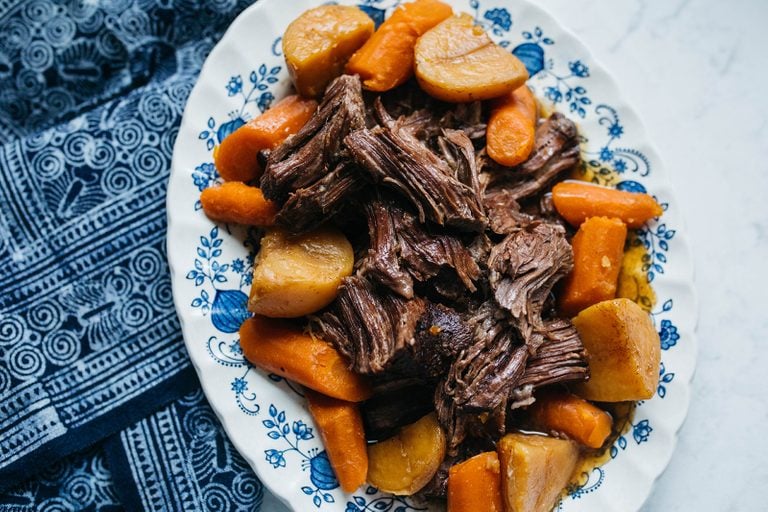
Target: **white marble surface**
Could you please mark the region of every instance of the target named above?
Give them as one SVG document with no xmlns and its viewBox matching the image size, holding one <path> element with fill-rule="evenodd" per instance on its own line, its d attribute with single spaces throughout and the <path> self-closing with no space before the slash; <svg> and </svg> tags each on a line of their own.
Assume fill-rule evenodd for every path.
<svg viewBox="0 0 768 512">
<path fill-rule="evenodd" d="M 700 315 L 698 332 L 699 356 L 688 418 L 679 435 L 678 445 L 668 469 L 659 480 L 642 512 L 670 511 L 726 512 L 766 510 L 764 491 L 768 483 L 768 407 L 766 376 L 768 365 L 768 167 L 768 0 L 590 0 L 538 0 L 562 25 L 575 33 L 614 77 L 628 102 L 636 109 L 665 162 L 687 220 L 687 233 L 693 250 Z M 268 497 L 263 510 L 285 510 Z"/>
<path fill-rule="evenodd" d="M 639 113 L 665 164 L 684 211 L 695 264 L 696 284 L 699 300 L 699 355 L 688 418 L 679 435 L 678 446 L 667 470 L 658 482 L 642 512 L 673 510 L 707 512 L 766 510 L 764 491 L 768 483 L 768 406 L 766 376 L 768 369 L 768 228 L 768 55 L 768 0 L 595 0 L 589 1 L 541 0 L 537 2 L 582 40 L 616 80 L 626 99 Z"/>
</svg>

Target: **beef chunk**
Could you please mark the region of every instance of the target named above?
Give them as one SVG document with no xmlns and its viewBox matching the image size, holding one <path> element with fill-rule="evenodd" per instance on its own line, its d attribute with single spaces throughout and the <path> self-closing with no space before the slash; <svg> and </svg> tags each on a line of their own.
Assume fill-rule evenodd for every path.
<svg viewBox="0 0 768 512">
<path fill-rule="evenodd" d="M 437 275 L 442 270 L 449 268 L 464 286 L 471 291 L 476 290 L 472 281 L 479 277 L 480 270 L 469 252 L 457 237 L 443 233 L 437 233 L 418 223 L 416 217 L 397 206 L 395 202 L 379 199 L 365 203 L 365 210 L 369 225 L 370 247 L 359 266 L 358 274 L 368 276 L 406 298 L 413 297 L 413 280 L 425 281 Z"/>
<path fill-rule="evenodd" d="M 413 337 L 416 325 L 424 310 L 424 302 L 420 299 L 406 300 L 386 290 L 377 290 L 366 280 L 356 275 L 345 279 L 339 289 L 339 293 L 336 300 L 330 309 L 312 321 L 313 329 L 324 339 L 332 343 L 338 351 L 350 359 L 350 368 L 358 373 L 369 374 L 382 372 Z"/>
<path fill-rule="evenodd" d="M 440 225 L 447 225 L 463 231 L 481 231 L 487 225 L 479 195 L 473 188 L 455 178 L 450 166 L 401 126 L 398 121 L 391 126 L 383 126 L 355 131 L 346 137 L 344 141 L 354 160 L 367 171 L 374 182 L 395 190 L 409 201 L 418 211 L 419 220 L 422 224 L 428 219 Z"/>
<path fill-rule="evenodd" d="M 463 440 L 476 422 L 478 413 L 487 412 L 499 417 L 502 425 L 508 397 L 524 372 L 528 355 L 527 347 L 520 342 L 509 322 L 507 313 L 490 301 L 480 306 L 465 322 L 473 331 L 473 343 L 454 360 L 447 374 L 437 387 L 435 395 L 435 405 L 439 421 L 446 431 L 450 450 L 454 451 Z"/>
<path fill-rule="evenodd" d="M 526 213 L 522 212 L 519 204 L 515 199 L 513 194 L 509 190 L 503 189 L 498 189 L 484 195 L 483 200 L 489 223 L 489 227 L 495 234 L 505 235 L 511 233 L 517 229 L 527 225 L 534 221 L 535 217 Z"/>
<path fill-rule="evenodd" d="M 348 161 L 341 161 L 334 170 L 310 185 L 290 193 L 287 200 L 283 205 L 276 218 L 277 224 L 294 233 L 300 233 L 316 227 L 337 213 L 345 201 L 353 194 L 361 189 L 365 182 L 358 170 Z"/>
<path fill-rule="evenodd" d="M 397 217 L 392 210 L 395 206 L 381 200 L 367 201 L 364 207 L 368 223 L 370 246 L 358 269 L 359 274 L 370 278 L 388 287 L 405 298 L 413 298 L 413 279 L 407 271 L 401 268 L 400 261 L 400 241 L 397 235 Z"/>
<path fill-rule="evenodd" d="M 423 368 L 429 377 L 438 377 L 446 373 L 451 363 L 463 349 L 467 348 L 473 343 L 473 333 L 471 328 L 466 324 L 458 313 L 449 307 L 439 304 L 427 303 L 425 312 L 418 323 L 412 349 L 414 358 Z"/>
<path fill-rule="evenodd" d="M 533 335 L 545 331 L 541 316 L 543 307 L 555 283 L 570 272 L 573 266 L 573 252 L 565 237 L 565 232 L 563 227 L 542 222 L 535 222 L 512 232 L 500 243 L 492 249 L 488 262 L 490 284 L 498 304 L 509 312 L 522 338 L 528 344 L 531 355 L 535 354 L 542 337 Z"/>
<path fill-rule="evenodd" d="M 589 371 L 586 351 L 576 330 L 570 321 L 563 319 L 554 319 L 545 321 L 542 341 L 535 356 L 529 357 L 525 371 L 517 384 L 522 387 L 530 385 L 534 389 L 541 386 L 571 381 L 583 380 L 588 377 Z"/>
<path fill-rule="evenodd" d="M 265 196 L 281 205 L 287 200 L 290 193 L 309 187 L 327 175 L 343 157 L 343 138 L 352 131 L 365 127 L 365 111 L 360 80 L 357 76 L 342 75 L 331 82 L 326 90 L 323 100 L 315 114 L 299 132 L 289 138 L 280 146 L 270 153 L 260 185 Z"/>
<path fill-rule="evenodd" d="M 463 131 L 446 129 L 443 136 L 439 137 L 438 143 L 444 158 L 453 172 L 453 177 L 463 184 L 472 189 L 479 198 L 482 193 L 478 176 L 478 171 L 475 152 L 471 141 Z"/>
</svg>

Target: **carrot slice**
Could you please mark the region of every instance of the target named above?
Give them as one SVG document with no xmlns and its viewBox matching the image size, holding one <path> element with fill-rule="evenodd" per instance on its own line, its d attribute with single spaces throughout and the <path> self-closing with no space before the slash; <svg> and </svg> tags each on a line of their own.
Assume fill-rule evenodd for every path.
<svg viewBox="0 0 768 512">
<path fill-rule="evenodd" d="M 353 402 L 365 400 L 371 396 L 371 385 L 361 376 L 348 369 L 348 363 L 330 344 L 311 336 L 280 321 L 256 316 L 245 321 L 240 328 L 240 344 L 246 358 L 257 367 L 292 380 L 306 387 L 332 397 Z"/>
<path fill-rule="evenodd" d="M 618 218 L 592 217 L 583 222 L 572 241 L 574 257 L 574 267 L 565 281 L 559 303 L 561 313 L 571 316 L 592 305 L 615 297 L 627 231 L 626 225 Z"/>
<path fill-rule="evenodd" d="M 346 67 L 346 73 L 360 75 L 364 88 L 380 92 L 389 90 L 407 81 L 413 75 L 414 55 L 414 47 L 418 38 L 430 29 L 452 15 L 452 7 L 438 0 L 418 0 L 400 5 L 393 13 L 350 59 Z"/>
<path fill-rule="evenodd" d="M 611 433 L 612 419 L 608 413 L 579 397 L 568 393 L 548 393 L 540 396 L 529 410 L 534 426 L 547 431 L 554 431 L 564 433 L 570 438 L 590 448 L 600 448 Z"/>
<path fill-rule="evenodd" d="M 264 149 L 272 149 L 278 146 L 289 136 L 299 131 L 317 110 L 317 101 L 304 99 L 297 95 L 291 95 L 284 98 L 262 114 L 242 126 L 225 138 L 215 152 L 214 159 L 217 170 L 224 180 L 246 182 L 259 178 L 261 171 L 257 158 L 258 152 Z"/>
<path fill-rule="evenodd" d="M 509 166 L 515 166 L 527 160 L 533 150 L 535 138 L 535 126 L 537 113 L 536 100 L 528 87 L 523 85 L 508 95 L 494 102 L 487 128 L 487 153 L 493 160 L 502 165 Z"/>
<path fill-rule="evenodd" d="M 262 226 L 264 227 L 273 225 L 278 209 L 276 204 L 266 199 L 259 188 L 249 186 L 240 182 L 226 182 L 221 185 L 205 189 L 201 194 L 201 202 L 206 215 L 214 221 L 227 222 L 248 225 Z"/>
<path fill-rule="evenodd" d="M 364 431 L 362 417 L 357 404 L 329 397 L 307 389 L 305 395 L 308 400 L 310 410 L 321 436 L 330 461 L 338 480 L 343 490 L 351 493 L 365 483 L 368 469 L 367 444 Z"/>
<path fill-rule="evenodd" d="M 448 512 L 503 512 L 503 505 L 501 491 L 500 463 L 497 452 L 484 452 L 450 468 L 447 486 L 447 506 Z"/>
<path fill-rule="evenodd" d="M 635 193 L 613 189 L 585 182 L 571 181 L 565 181 L 554 186 L 552 190 L 553 203 L 559 214 L 571 224 L 577 227 L 589 217 L 602 216 L 615 217 L 620 219 L 631 228 L 639 228 L 649 220 L 662 215 L 663 209 L 650 195 L 643 193 Z"/>
</svg>

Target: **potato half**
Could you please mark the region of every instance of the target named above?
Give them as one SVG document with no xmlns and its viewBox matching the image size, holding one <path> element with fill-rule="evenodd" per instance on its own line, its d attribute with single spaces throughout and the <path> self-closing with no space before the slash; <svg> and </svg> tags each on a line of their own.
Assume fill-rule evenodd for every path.
<svg viewBox="0 0 768 512">
<path fill-rule="evenodd" d="M 271 229 L 264 235 L 254 269 L 253 280 L 248 308 L 254 313 L 275 318 L 288 318 L 306 315 L 323 308 L 333 301 L 343 278 L 351 275 L 354 261 L 353 247 L 341 232 L 332 228 L 322 228 L 301 235 L 293 236 L 281 229 Z"/>
<path fill-rule="evenodd" d="M 415 72 L 420 85 L 429 94 L 443 101 L 456 102 L 467 102 L 498 97 L 511 92 L 524 84 L 528 77 L 528 73 L 523 63 L 508 51 L 494 43 L 481 27 L 477 26 L 470 15 L 464 13 L 447 19 L 424 34 L 417 42 L 415 48 Z"/>
</svg>

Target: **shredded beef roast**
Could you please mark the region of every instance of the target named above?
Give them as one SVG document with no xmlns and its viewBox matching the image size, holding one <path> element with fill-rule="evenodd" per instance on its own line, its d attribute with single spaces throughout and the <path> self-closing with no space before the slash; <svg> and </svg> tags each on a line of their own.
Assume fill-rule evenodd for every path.
<svg viewBox="0 0 768 512">
<path fill-rule="evenodd" d="M 571 381 L 583 380 L 587 378 L 589 373 L 587 354 L 578 333 L 572 323 L 568 320 L 559 318 L 545 321 L 543 339 L 536 354 L 528 358 L 527 365 L 523 375 L 518 382 L 518 386 L 522 387 L 530 385 L 534 389 L 541 386 Z"/>
<path fill-rule="evenodd" d="M 492 249 L 488 262 L 490 284 L 499 305 L 509 311 L 522 338 L 528 345 L 532 355 L 536 353 L 541 336 L 534 338 L 534 333 L 545 331 L 541 316 L 543 307 L 555 283 L 570 272 L 573 266 L 573 251 L 565 237 L 565 231 L 561 226 L 540 222 L 534 222 L 512 232 L 499 244 Z"/>
<path fill-rule="evenodd" d="M 275 222 L 291 232 L 303 232 L 330 220 L 349 232 L 359 232 L 365 219 L 369 236 L 350 237 L 357 256 L 355 275 L 345 278 L 332 305 L 310 321 L 312 329 L 347 358 L 353 371 L 371 376 L 375 395 L 361 406 L 368 438 L 385 438 L 434 409 L 448 439 L 449 457 L 422 494 L 444 497 L 448 467 L 478 452 L 493 448 L 495 440 L 520 418 L 511 410 L 533 404 L 538 387 L 588 378 L 587 354 L 572 322 L 556 317 L 551 291 L 556 282 L 571 271 L 574 259 L 564 226 L 547 193 L 550 186 L 579 163 L 579 141 L 575 123 L 556 112 L 537 127 L 533 152 L 527 161 L 511 169 L 489 160 L 484 151 L 487 113 L 480 102 L 452 105 L 432 99 L 415 87 L 403 87 L 383 95 L 367 94 L 365 104 L 359 77 L 344 75 L 331 82 L 317 112 L 301 130 L 276 149 L 258 154 L 265 170 L 260 183 L 265 196 L 281 206 Z"/>
<path fill-rule="evenodd" d="M 437 275 L 442 269 L 449 268 L 467 290 L 474 291 L 475 287 L 473 283 L 480 275 L 480 270 L 472 256 L 456 236 L 436 232 L 419 223 L 415 216 L 401 208 L 393 201 L 377 199 L 365 203 L 365 210 L 368 221 L 370 241 L 370 247 L 360 264 L 358 272 L 386 286 L 406 298 L 413 297 L 413 279 L 423 282 Z"/>
<path fill-rule="evenodd" d="M 518 228 L 525 226 L 537 219 L 535 217 L 521 211 L 520 206 L 510 191 L 505 189 L 498 189 L 485 194 L 483 200 L 489 223 L 489 229 L 495 233 L 501 235 L 505 235 L 513 232 Z"/>
<path fill-rule="evenodd" d="M 526 346 L 520 342 L 504 311 L 491 302 L 485 302 L 465 321 L 473 333 L 473 341 L 471 346 L 460 352 L 442 381 L 438 384 L 435 395 L 435 402 L 438 419 L 445 430 L 448 438 L 450 451 L 454 451 L 466 436 L 478 413 L 492 412 L 503 417 L 508 397 L 524 372 L 528 353 Z"/>
<path fill-rule="evenodd" d="M 479 195 L 472 187 L 456 179 L 448 164 L 396 122 L 391 126 L 381 126 L 371 129 L 357 130 L 346 137 L 344 141 L 354 160 L 367 171 L 374 182 L 395 190 L 408 200 L 418 211 L 419 221 L 423 223 L 428 219 L 437 224 L 450 226 L 463 231 L 481 231 L 487 225 Z"/>
<path fill-rule="evenodd" d="M 334 170 L 307 187 L 299 189 L 289 194 L 288 199 L 283 205 L 276 218 L 276 223 L 294 233 L 301 233 L 316 227 L 331 218 L 341 207 L 346 199 L 362 188 L 365 182 L 359 171 L 348 161 L 341 161 Z"/>
<path fill-rule="evenodd" d="M 302 129 L 269 154 L 267 165 L 262 176 L 260 186 L 265 196 L 281 205 L 286 201 L 291 193 L 309 187 L 332 171 L 341 159 L 344 151 L 342 142 L 347 134 L 365 127 L 365 107 L 363 102 L 361 83 L 358 76 L 342 75 L 331 82 L 326 90 L 324 98 L 317 111 Z"/>
<path fill-rule="evenodd" d="M 416 325 L 424 310 L 424 301 L 420 298 L 406 300 L 384 289 L 376 289 L 366 280 L 358 276 L 346 277 L 339 289 L 339 293 L 336 300 L 330 309 L 319 317 L 313 318 L 312 327 L 323 339 L 332 343 L 336 349 L 350 360 L 350 368 L 358 373 L 371 374 L 382 372 L 413 337 Z"/>
</svg>

